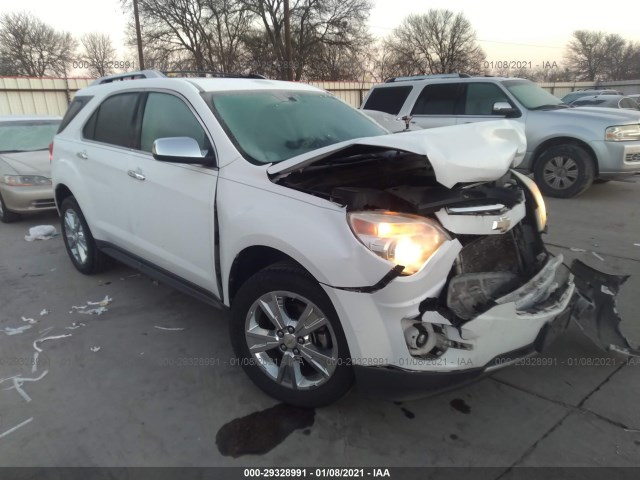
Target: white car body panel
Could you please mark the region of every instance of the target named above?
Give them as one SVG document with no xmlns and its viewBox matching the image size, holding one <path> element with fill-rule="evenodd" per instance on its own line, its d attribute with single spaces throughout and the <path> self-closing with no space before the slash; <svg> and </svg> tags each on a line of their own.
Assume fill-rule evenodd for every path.
<svg viewBox="0 0 640 480">
<path fill-rule="evenodd" d="M 427 156 L 435 172 L 436 180 L 441 184 L 450 188 L 459 183 L 495 180 L 506 173 L 510 168 L 518 165 L 526 151 L 526 141 L 523 129 L 518 125 L 505 119 L 493 122 L 475 123 L 452 127 L 445 127 L 350 140 L 325 147 L 297 156 L 269 167 L 268 173 L 277 177 L 304 167 L 353 145 L 377 146 L 405 151 Z"/>
</svg>

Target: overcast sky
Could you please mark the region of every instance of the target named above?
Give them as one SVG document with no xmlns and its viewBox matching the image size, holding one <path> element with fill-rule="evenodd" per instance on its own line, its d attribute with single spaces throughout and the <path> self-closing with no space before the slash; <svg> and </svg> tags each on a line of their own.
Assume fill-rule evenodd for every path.
<svg viewBox="0 0 640 480">
<path fill-rule="evenodd" d="M 617 33 L 630 40 L 640 41 L 640 4 L 635 0 L 596 5 L 556 0 L 538 0 L 534 2 L 482 0 L 374 0 L 374 4 L 369 23 L 372 31 L 376 36 L 385 37 L 409 13 L 423 13 L 432 8 L 445 8 L 455 11 L 462 11 L 471 22 L 486 53 L 488 61 L 511 60 L 530 61 L 535 64 L 546 61 L 562 60 L 564 47 L 576 29 L 600 30 Z M 22 0 L 16 2 L 2 1 L 0 12 L 23 10 L 29 11 L 57 29 L 66 30 L 78 37 L 87 32 L 102 32 L 110 34 L 116 46 L 122 46 L 127 19 L 120 6 L 120 0 Z"/>
</svg>

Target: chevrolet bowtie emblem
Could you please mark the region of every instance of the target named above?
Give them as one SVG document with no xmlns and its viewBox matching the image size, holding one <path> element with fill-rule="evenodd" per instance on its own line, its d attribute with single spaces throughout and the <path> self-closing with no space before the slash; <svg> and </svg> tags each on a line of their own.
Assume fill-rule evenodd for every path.
<svg viewBox="0 0 640 480">
<path fill-rule="evenodd" d="M 511 224 L 510 218 L 506 217 L 501 217 L 497 220 L 493 221 L 492 228 L 492 230 L 500 230 L 501 233 L 504 233 L 508 231 Z"/>
</svg>

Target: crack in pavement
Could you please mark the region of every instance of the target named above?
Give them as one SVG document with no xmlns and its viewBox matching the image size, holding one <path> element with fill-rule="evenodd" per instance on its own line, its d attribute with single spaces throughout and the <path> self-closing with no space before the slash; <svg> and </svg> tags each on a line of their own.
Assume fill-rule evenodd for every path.
<svg viewBox="0 0 640 480">
<path fill-rule="evenodd" d="M 537 440 L 515 461 L 503 472 L 493 480 L 500 480 L 511 471 L 528 456 L 535 450 L 538 445 L 550 435 L 576 410 L 589 413 L 598 416 L 594 412 L 581 408 L 584 404 L 591 396 L 597 392 L 617 373 L 626 365 L 622 364 L 612 372 L 599 384 L 583 398 L 577 406 L 568 405 L 568 411 L 546 432 Z M 513 386 L 506 382 L 492 378 L 490 379 L 503 384 L 551 402 L 565 406 L 562 402 L 552 400 L 548 399 L 543 396 L 519 387 Z M 611 419 L 605 419 L 610 423 L 617 426 L 622 426 Z"/>
</svg>

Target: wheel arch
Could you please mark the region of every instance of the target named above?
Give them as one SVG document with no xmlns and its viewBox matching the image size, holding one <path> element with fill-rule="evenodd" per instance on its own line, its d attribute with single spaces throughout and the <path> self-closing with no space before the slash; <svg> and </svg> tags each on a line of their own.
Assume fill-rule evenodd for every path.
<svg viewBox="0 0 640 480">
<path fill-rule="evenodd" d="M 286 262 L 296 266 L 307 274 L 312 278 L 316 279 L 306 268 L 293 258 L 285 253 L 275 248 L 262 245 L 255 245 L 244 249 L 238 253 L 234 259 L 230 269 L 227 290 L 229 306 L 231 305 L 235 296 L 240 288 L 245 282 L 259 271 L 272 265 L 278 263 Z"/>
<path fill-rule="evenodd" d="M 63 201 L 70 196 L 74 196 L 71 190 L 64 184 L 58 184 L 55 188 L 55 200 L 59 214 L 60 212 L 60 207 Z"/>
<path fill-rule="evenodd" d="M 552 147 L 562 145 L 574 145 L 583 148 L 589 155 L 593 164 L 596 178 L 599 174 L 599 167 L 596 154 L 595 152 L 588 143 L 579 139 L 572 137 L 563 136 L 547 139 L 536 147 L 533 153 L 530 171 L 533 172 L 538 161 L 543 154 Z"/>
</svg>

